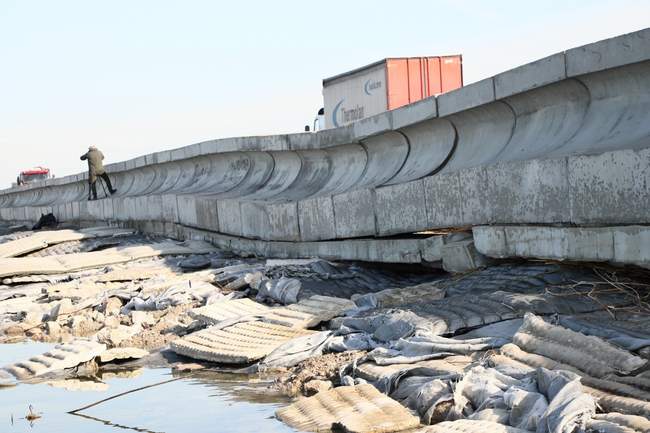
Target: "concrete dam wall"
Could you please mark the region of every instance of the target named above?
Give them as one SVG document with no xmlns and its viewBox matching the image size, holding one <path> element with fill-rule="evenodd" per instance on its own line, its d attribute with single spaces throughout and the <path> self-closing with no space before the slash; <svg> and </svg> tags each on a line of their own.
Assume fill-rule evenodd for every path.
<svg viewBox="0 0 650 433">
<path fill-rule="evenodd" d="M 558 225 L 566 227 L 637 226 L 650 237 L 643 225 L 650 223 L 650 28 L 562 52 L 453 91 L 359 121 L 350 126 L 313 133 L 221 139 L 142 156 L 106 167 L 118 191 L 115 196 L 88 202 L 87 172 L 0 191 L 0 219 L 7 221 L 34 221 L 44 212 L 53 212 L 60 221 L 104 222 L 179 236 L 209 236 L 211 240 L 253 253 L 286 256 L 325 255 L 345 240 L 345 253 L 333 255 L 340 258 L 392 261 L 419 261 L 437 258 L 439 242 L 410 234 L 435 228 L 528 225 Z M 483 231 L 483 242 L 497 235 Z"/>
</svg>

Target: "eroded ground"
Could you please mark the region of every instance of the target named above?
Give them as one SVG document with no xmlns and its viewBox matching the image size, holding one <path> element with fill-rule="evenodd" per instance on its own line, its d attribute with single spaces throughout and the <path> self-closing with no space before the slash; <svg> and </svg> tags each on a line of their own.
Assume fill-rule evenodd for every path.
<svg viewBox="0 0 650 433">
<path fill-rule="evenodd" d="M 2 391 L 2 395 L 27 402 L 45 386 L 71 393 L 87 388 L 106 395 L 148 384 L 129 375 L 142 370 L 147 379 L 179 378 L 180 385 L 160 384 L 160 391 L 187 383 L 219 383 L 226 381 L 247 390 L 237 397 L 251 410 L 277 411 L 277 419 L 260 423 L 241 414 L 240 423 L 219 431 L 295 430 L 313 431 L 334 428 L 352 431 L 508 431 L 571 432 L 650 431 L 650 275 L 641 269 L 539 262 L 504 262 L 466 274 L 451 275 L 432 268 L 329 262 L 322 260 L 269 260 L 239 257 L 198 241 L 181 243 L 122 230 L 100 229 L 68 233 L 17 231 L 0 237 L 0 341 L 13 349 L 18 342 L 31 341 L 52 344 L 27 355 L 2 357 L 5 367 L 0 372 L 0 385 L 17 387 Z M 183 426 L 194 431 L 211 431 L 197 418 L 187 418 L 179 403 L 165 392 L 120 397 L 116 401 L 136 397 L 142 412 L 167 407 L 166 417 L 183 420 Z M 69 419 L 61 414 L 75 407 L 75 403 L 35 421 L 57 431 Z M 148 416 L 132 424 L 149 431 L 177 431 L 181 421 L 165 425 Z M 98 419 L 117 424 L 108 404 Z M 198 415 L 215 402 L 196 401 Z M 294 397 L 292 405 L 280 395 Z M 192 386 L 181 392 L 192 395 Z"/>
</svg>

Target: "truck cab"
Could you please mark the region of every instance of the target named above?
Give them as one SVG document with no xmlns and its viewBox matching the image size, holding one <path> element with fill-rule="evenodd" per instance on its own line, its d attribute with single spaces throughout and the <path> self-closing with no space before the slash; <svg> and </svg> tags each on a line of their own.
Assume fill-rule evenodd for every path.
<svg viewBox="0 0 650 433">
<path fill-rule="evenodd" d="M 16 181 L 16 185 L 24 185 L 32 183 L 49 179 L 53 177 L 49 169 L 44 167 L 35 167 L 30 169 L 21 171 L 18 176 Z"/>
</svg>

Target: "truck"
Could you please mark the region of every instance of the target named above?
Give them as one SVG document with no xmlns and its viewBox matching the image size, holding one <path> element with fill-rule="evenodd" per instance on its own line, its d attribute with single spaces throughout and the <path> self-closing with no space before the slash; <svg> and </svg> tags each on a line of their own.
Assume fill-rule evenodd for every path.
<svg viewBox="0 0 650 433">
<path fill-rule="evenodd" d="M 395 109 L 428 97 L 437 95 L 463 86 L 462 55 L 446 55 L 444 56 L 412 57 L 401 57 L 387 58 L 370 64 L 323 80 L 324 124 L 319 127 L 326 129 L 342 126 L 385 111 Z"/>
<path fill-rule="evenodd" d="M 18 186 L 27 184 L 52 178 L 54 177 L 51 173 L 50 169 L 44 167 L 38 166 L 25 170 L 21 171 L 17 177 L 16 182 L 11 186 Z"/>
</svg>

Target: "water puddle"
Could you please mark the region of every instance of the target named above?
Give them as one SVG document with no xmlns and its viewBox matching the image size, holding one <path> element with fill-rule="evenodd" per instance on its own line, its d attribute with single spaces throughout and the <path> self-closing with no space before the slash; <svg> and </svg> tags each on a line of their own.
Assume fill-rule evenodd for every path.
<svg viewBox="0 0 650 433">
<path fill-rule="evenodd" d="M 197 371 L 179 374 L 167 368 L 141 369 L 104 373 L 93 379 L 58 381 L 52 383 L 24 384 L 8 388 L 0 388 L 0 432 L 96 433 L 124 431 L 179 433 L 191 432 L 250 433 L 257 432 L 282 433 L 295 431 L 274 418 L 274 413 L 277 408 L 287 404 L 288 400 L 268 392 L 268 380 L 204 371 Z M 25 344 L 0 345 L 0 366 L 47 351 L 53 345 L 31 343 Z M 72 415 L 67 412 L 124 392 L 177 378 L 177 380 L 123 395 Z M 30 422 L 27 418 L 30 404 L 40 417 Z"/>
</svg>

